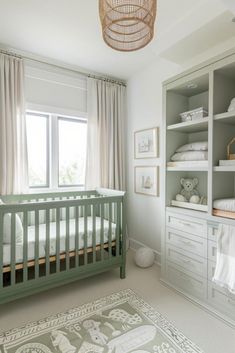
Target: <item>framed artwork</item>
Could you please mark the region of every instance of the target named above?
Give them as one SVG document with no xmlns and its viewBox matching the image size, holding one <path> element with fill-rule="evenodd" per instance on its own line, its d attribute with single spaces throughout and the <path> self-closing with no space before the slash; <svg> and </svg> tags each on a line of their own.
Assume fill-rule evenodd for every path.
<svg viewBox="0 0 235 353">
<path fill-rule="evenodd" d="M 135 159 L 146 158 L 158 158 L 159 154 L 159 128 L 154 128 L 137 131 L 135 132 L 134 137 L 134 141 Z"/>
<path fill-rule="evenodd" d="M 152 196 L 159 196 L 159 167 L 157 166 L 136 166 L 135 169 L 135 192 L 139 194 L 142 194 Z"/>
</svg>

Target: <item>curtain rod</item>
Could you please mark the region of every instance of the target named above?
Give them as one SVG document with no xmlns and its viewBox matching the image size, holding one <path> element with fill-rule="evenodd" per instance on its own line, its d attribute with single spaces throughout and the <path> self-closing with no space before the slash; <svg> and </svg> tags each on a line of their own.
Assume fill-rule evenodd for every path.
<svg viewBox="0 0 235 353">
<path fill-rule="evenodd" d="M 63 66 L 58 65 L 60 64 L 55 64 L 48 62 L 45 60 L 41 60 L 29 57 L 29 56 L 24 55 L 20 55 L 6 50 L 0 49 L 0 53 L 2 53 L 6 55 L 13 56 L 20 59 L 24 59 L 29 60 L 40 63 L 45 64 L 61 69 L 76 73 L 82 75 L 86 77 L 93 78 L 99 80 L 101 80 L 107 82 L 118 84 L 126 87 L 126 83 L 124 82 L 113 79 L 106 77 L 98 76 L 91 74 L 82 72 L 75 69 L 70 68 Z"/>
<path fill-rule="evenodd" d="M 22 59 L 22 56 L 19 55 L 15 53 L 1 49 L 0 48 L 0 53 L 10 56 L 16 57 L 17 58 Z"/>
</svg>

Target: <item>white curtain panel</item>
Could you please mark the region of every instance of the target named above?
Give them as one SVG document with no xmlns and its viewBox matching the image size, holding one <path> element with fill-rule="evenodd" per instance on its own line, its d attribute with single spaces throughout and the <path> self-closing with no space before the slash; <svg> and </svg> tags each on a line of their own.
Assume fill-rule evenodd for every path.
<svg viewBox="0 0 235 353">
<path fill-rule="evenodd" d="M 26 129 L 25 115 L 24 96 L 24 70 L 22 60 L 13 56 L 0 53 L 0 193 L 1 195 L 21 193 L 26 191 L 27 183 L 27 152 Z"/>
<path fill-rule="evenodd" d="M 91 78 L 88 78 L 88 127 L 86 181 L 86 189 L 92 189 L 96 187 L 101 187 L 114 189 L 125 190 L 125 175 L 124 134 L 126 103 L 126 90 L 125 86 Z"/>
</svg>

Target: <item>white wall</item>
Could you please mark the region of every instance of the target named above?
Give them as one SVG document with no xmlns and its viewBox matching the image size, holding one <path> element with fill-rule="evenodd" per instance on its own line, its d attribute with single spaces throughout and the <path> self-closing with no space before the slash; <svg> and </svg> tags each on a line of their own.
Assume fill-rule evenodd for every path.
<svg viewBox="0 0 235 353">
<path fill-rule="evenodd" d="M 127 138 L 127 188 L 128 194 L 127 198 L 128 222 L 128 233 L 131 240 L 131 247 L 138 247 L 140 242 L 155 250 L 157 255 L 161 252 L 160 251 L 161 214 L 160 216 L 162 191 L 160 186 L 160 197 L 154 197 L 141 195 L 134 193 L 134 167 L 140 165 L 160 165 L 160 159 L 152 159 L 134 160 L 134 131 L 157 126 L 160 126 L 160 140 L 161 138 L 162 110 L 162 82 L 171 76 L 179 72 L 179 66 L 159 58 L 156 62 L 144 70 L 134 75 L 128 82 L 128 115 Z M 159 261 L 159 256 L 157 257 L 157 261 Z"/>
</svg>

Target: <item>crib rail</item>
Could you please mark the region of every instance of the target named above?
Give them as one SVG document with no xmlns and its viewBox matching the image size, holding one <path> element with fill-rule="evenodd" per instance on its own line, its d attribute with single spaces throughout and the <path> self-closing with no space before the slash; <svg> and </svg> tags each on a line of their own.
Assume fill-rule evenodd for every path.
<svg viewBox="0 0 235 353">
<path fill-rule="evenodd" d="M 124 192 L 97 191 L 69 193 L 21 195 L 5 197 L 9 204 L 0 205 L 0 303 L 37 291 L 64 283 L 103 271 L 118 266 L 121 270 L 121 277 L 125 277 L 125 245 L 124 224 L 125 220 L 124 213 Z"/>
</svg>

